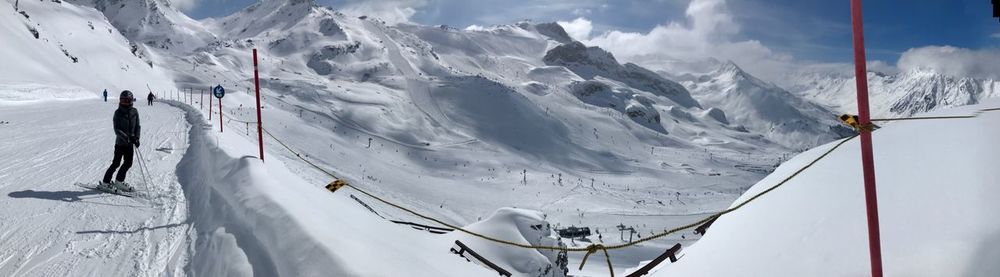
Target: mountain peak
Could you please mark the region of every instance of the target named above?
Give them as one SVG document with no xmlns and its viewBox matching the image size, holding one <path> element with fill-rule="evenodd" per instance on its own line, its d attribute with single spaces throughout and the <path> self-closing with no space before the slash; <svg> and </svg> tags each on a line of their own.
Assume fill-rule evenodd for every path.
<svg viewBox="0 0 1000 277">
<path fill-rule="evenodd" d="M 310 12 L 315 8 L 320 6 L 313 0 L 259 0 L 258 2 L 238 12 L 228 16 L 217 22 L 220 26 L 216 26 L 220 33 L 224 34 L 228 37 L 252 37 L 271 29 L 282 29 L 289 28 L 307 17 Z"/>
<path fill-rule="evenodd" d="M 543 60 L 548 63 L 555 64 L 571 63 L 590 64 L 598 67 L 609 68 L 621 66 L 612 54 L 599 47 L 593 46 L 589 47 L 578 41 L 572 41 L 572 42 L 561 45 L 549 51 L 545 56 Z"/>
<path fill-rule="evenodd" d="M 728 60 L 722 64 L 717 71 L 717 72 L 724 73 L 736 73 L 741 74 L 741 75 L 745 73 L 736 63 L 730 60 Z"/>
<path fill-rule="evenodd" d="M 309 6 L 316 6 L 317 4 L 315 0 L 260 0 L 246 9 L 246 10 L 251 12 L 258 9 L 264 8 L 268 10 L 273 11 L 280 8 L 288 6 L 296 6 L 300 5 L 305 4 Z"/>
<path fill-rule="evenodd" d="M 535 29 L 538 33 L 548 37 L 558 42 L 563 43 L 570 43 L 574 41 L 568 34 L 562 26 L 555 22 L 549 22 L 547 23 L 542 23 L 534 25 Z"/>
</svg>

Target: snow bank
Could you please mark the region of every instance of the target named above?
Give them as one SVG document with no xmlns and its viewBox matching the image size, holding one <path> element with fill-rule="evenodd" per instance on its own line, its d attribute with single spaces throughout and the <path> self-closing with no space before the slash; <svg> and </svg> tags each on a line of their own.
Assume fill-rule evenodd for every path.
<svg viewBox="0 0 1000 277">
<path fill-rule="evenodd" d="M 889 276 L 1000 276 L 1000 250 L 1000 221 L 996 220 L 996 211 L 1000 209 L 996 196 L 1000 194 L 1000 172 L 996 171 L 1000 149 L 996 143 L 1000 133 L 1000 112 L 990 112 L 973 119 L 909 121 L 888 124 L 874 133 L 875 168 L 877 179 L 884 272 Z M 653 276 L 862 276 L 870 274 L 863 186 L 858 139 L 847 143 L 782 187 L 739 210 L 721 217 L 708 231 L 706 236 L 687 249 L 678 263 L 666 265 Z M 744 194 L 737 203 L 773 185 L 830 148 L 831 143 L 808 151 L 787 162 Z M 983 108 L 1000 107 L 1000 100 L 988 104 L 958 108 L 932 114 L 966 115 Z"/>
<path fill-rule="evenodd" d="M 73 86 L 43 85 L 37 84 L 24 83 L 22 84 L 0 84 L 0 105 L 21 104 L 25 104 L 34 103 L 42 101 L 61 100 L 78 100 L 98 98 L 97 94 L 81 87 Z"/>
<path fill-rule="evenodd" d="M 462 233 L 454 232 L 454 237 L 488 260 L 509 271 L 529 276 L 566 276 L 567 259 L 556 251 L 520 248 L 483 240 L 483 239 Z M 512 208 L 501 208 L 485 220 L 468 225 L 465 229 L 500 239 L 524 244 L 566 247 L 557 238 L 553 236 L 550 224 L 545 221 L 545 215 L 537 211 Z"/>
<path fill-rule="evenodd" d="M 190 145 L 176 172 L 186 193 L 196 234 L 189 274 L 205 276 L 236 275 L 276 276 L 489 276 L 487 269 L 467 262 L 449 252 L 453 239 L 395 224 L 375 216 L 348 196 L 353 192 L 345 188 L 334 195 L 322 189 L 320 184 L 310 184 L 291 172 L 279 160 L 268 160 L 266 164 L 247 154 L 255 152 L 256 145 L 232 132 L 220 134 L 208 125 L 196 109 L 173 101 L 163 101 L 187 110 L 187 122 L 193 126 L 189 135 Z"/>
</svg>

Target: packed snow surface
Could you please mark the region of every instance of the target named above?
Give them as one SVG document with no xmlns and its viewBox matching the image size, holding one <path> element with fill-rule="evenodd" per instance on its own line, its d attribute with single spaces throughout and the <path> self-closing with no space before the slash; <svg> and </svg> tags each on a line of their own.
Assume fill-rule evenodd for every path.
<svg viewBox="0 0 1000 277">
<path fill-rule="evenodd" d="M 996 248 L 1000 243 L 1000 221 L 995 220 L 1000 204 L 994 197 L 1000 193 L 1000 174 L 996 169 L 1000 148 L 997 144 L 1000 132 L 1000 112 L 993 111 L 972 119 L 907 121 L 888 124 L 873 133 L 876 176 L 882 252 L 884 271 L 887 276 L 997 276 L 1000 272 L 1000 252 Z M 865 204 L 858 139 L 848 142 L 780 188 L 748 205 L 717 220 L 702 239 L 683 251 L 684 256 L 678 263 L 665 265 L 653 276 L 861 276 L 870 274 Z M 739 202 L 770 187 L 832 147 L 832 143 L 805 152 L 787 162 L 740 197 Z M 1000 101 L 992 100 L 983 104 L 949 109 L 924 115 L 969 115 L 980 109 L 1000 107 Z"/>
<path fill-rule="evenodd" d="M 185 196 L 174 172 L 177 164 L 186 151 L 187 123 L 181 120 L 182 112 L 165 106 L 139 107 L 143 136 L 142 146 L 138 149 L 148 167 L 149 193 L 156 196 L 150 201 L 108 194 L 74 185 L 78 183 L 97 184 L 111 163 L 115 138 L 110 126 L 117 103 L 107 103 L 97 100 L 55 101 L 13 106 L 0 105 L 0 129 L 4 142 L 0 146 L 0 188 L 0 276 L 136 276 L 160 273 L 168 275 L 183 274 L 190 257 L 187 247 L 190 243 L 192 228 Z M 145 188 L 139 163 L 141 159 L 137 155 L 126 180 L 141 190 Z"/>
</svg>

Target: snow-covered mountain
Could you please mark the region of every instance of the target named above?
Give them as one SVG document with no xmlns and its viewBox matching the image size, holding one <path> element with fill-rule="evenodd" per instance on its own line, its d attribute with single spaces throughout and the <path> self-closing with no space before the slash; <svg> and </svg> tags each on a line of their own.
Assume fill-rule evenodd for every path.
<svg viewBox="0 0 1000 277">
<path fill-rule="evenodd" d="M 984 79 L 951 76 L 924 69 L 917 69 L 892 74 L 872 71 L 868 71 L 869 97 L 873 116 L 883 117 L 907 116 L 941 108 L 975 104 L 992 97 L 1000 97 L 1000 80 Z M 855 78 L 851 75 L 846 75 L 827 72 L 801 72 L 788 75 L 782 82 L 789 91 L 823 105 L 839 113 L 857 113 Z"/>
<path fill-rule="evenodd" d="M 788 150 L 833 139 L 827 112 L 743 73 L 734 65 L 706 75 L 706 82 L 680 83 L 633 64 L 622 64 L 606 51 L 573 41 L 558 24 L 525 22 L 464 30 L 444 26 L 388 25 L 374 17 L 344 14 L 307 0 L 264 0 L 228 17 L 196 21 L 186 17 L 164 0 L 120 1 L 116 0 L 26 1 L 20 7 L 44 20 L 2 16 L 4 39 L 10 35 L 12 48 L 0 56 L 21 66 L 0 78 L 26 83 L 22 86 L 0 84 L 0 103 L 14 102 L 28 91 L 61 90 L 58 85 L 83 87 L 78 94 L 94 96 L 103 88 L 144 92 L 146 85 L 163 99 L 176 99 L 179 91 L 193 89 L 196 105 L 183 107 L 190 136 L 173 138 L 165 151 L 185 151 L 175 178 L 191 202 L 190 213 L 207 212 L 194 218 L 198 245 L 192 258 L 213 257 L 193 265 L 193 272 L 213 275 L 250 269 L 263 273 L 305 274 L 334 268 L 344 275 L 354 275 L 379 261 L 374 255 L 360 254 L 367 246 L 398 250 L 386 259 L 403 260 L 417 272 L 435 275 L 465 260 L 443 252 L 428 256 L 414 249 L 436 249 L 458 240 L 475 240 L 458 234 L 429 238 L 378 218 L 415 221 L 420 219 L 362 197 L 316 195 L 331 178 L 308 167 L 274 141 L 266 140 L 267 156 L 278 162 L 261 165 L 240 157 L 256 154 L 249 125 L 205 121 L 200 114 L 210 114 L 197 93 L 219 83 L 230 91 L 223 100 L 226 115 L 237 119 L 252 120 L 252 48 L 259 51 L 265 128 L 321 166 L 354 183 L 413 209 L 453 222 L 534 244 L 586 246 L 587 241 L 550 239 L 551 229 L 573 225 L 606 232 L 589 240 L 604 243 L 625 242 L 610 235 L 620 223 L 634 228 L 639 236 L 670 227 L 724 207 L 780 163 Z M 504 248 L 490 243 L 468 242 L 487 257 L 523 276 L 561 276 L 567 260 L 577 264 L 583 253 L 561 256 L 555 252 Z M 627 250 L 614 261 L 616 272 L 632 267 L 674 243 L 695 240 L 680 234 Z M 287 252 L 333 263 L 296 268 L 302 262 Z M 303 241 L 287 246 L 271 238 L 285 235 Z M 234 268 L 215 268 L 211 264 L 235 257 Z M 582 275 L 606 270 L 594 265 L 569 274 Z M 178 113 L 149 108 L 162 121 Z M 383 268 L 375 272 L 396 276 L 408 269 Z M 9 1 L 3 1 L 0 12 L 16 15 Z M 281 226 L 299 224 L 306 227 L 282 234 Z M 455 274 L 466 274 L 482 268 L 459 266 Z M 221 124 L 227 129 L 223 135 L 205 132 Z M 317 214 L 313 207 L 345 214 Z M 348 244 L 351 251 L 337 251 L 337 244 Z M 80 62 L 74 65 L 70 56 L 79 51 Z M 33 38 L 31 28 L 41 32 L 41 39 Z M 318 246 L 301 246 L 319 240 Z"/>
<path fill-rule="evenodd" d="M 215 35 L 207 31 L 203 24 L 188 17 L 173 7 L 169 0 L 68 0 L 68 2 L 94 8 L 104 14 L 107 20 L 136 46 L 144 46 L 172 52 L 185 52 L 215 40 Z"/>
<path fill-rule="evenodd" d="M 837 121 L 835 113 L 789 92 L 773 84 L 761 80 L 747 73 L 731 61 L 719 64 L 715 70 L 699 75 L 687 74 L 677 77 L 699 102 L 708 107 L 718 108 L 722 118 L 727 118 L 728 122 L 754 133 L 764 134 L 766 138 L 794 148 L 806 148 L 849 135 L 854 132 Z"/>
<path fill-rule="evenodd" d="M 43 97 L 68 98 L 95 97 L 107 88 L 115 98 L 120 90 L 128 89 L 143 91 L 147 85 L 162 88 L 173 87 L 173 80 L 162 67 L 153 64 L 143 46 L 133 44 L 99 12 L 93 9 L 59 1 L 20 1 L 16 11 L 12 3 L 4 1 L 0 6 L 0 32 L 3 42 L 0 53 L 5 65 L 0 70 L 0 84 L 18 86 L 22 98 L 36 98 Z M 63 88 L 57 91 L 42 91 L 38 85 Z"/>
</svg>

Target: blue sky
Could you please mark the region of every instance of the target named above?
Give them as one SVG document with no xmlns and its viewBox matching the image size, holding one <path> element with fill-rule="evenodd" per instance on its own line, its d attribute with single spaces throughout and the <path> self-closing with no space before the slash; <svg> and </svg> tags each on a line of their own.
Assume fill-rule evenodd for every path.
<svg viewBox="0 0 1000 277">
<path fill-rule="evenodd" d="M 849 0 L 562 0 L 384 0 L 380 1 L 346 0 L 316 0 L 320 4 L 355 13 L 367 13 L 430 25 L 444 24 L 461 28 L 471 25 L 487 25 L 513 23 L 523 19 L 538 21 L 570 21 L 577 18 L 585 19 L 591 44 L 607 48 L 617 56 L 650 55 L 651 50 L 617 49 L 613 39 L 633 38 L 624 34 L 644 35 L 661 26 L 665 34 L 693 35 L 705 40 L 702 44 L 686 44 L 677 49 L 667 47 L 663 50 L 698 55 L 692 48 L 753 48 L 745 51 L 732 51 L 721 59 L 732 59 L 753 69 L 762 60 L 780 60 L 797 63 L 848 63 L 852 60 L 849 9 Z M 903 1 L 869 0 L 864 2 L 866 39 L 869 60 L 881 60 L 893 66 L 907 50 L 928 46 L 945 45 L 976 51 L 1000 48 L 1000 21 L 992 16 L 990 0 L 917 0 Z M 195 0 L 194 6 L 187 13 L 194 18 L 217 17 L 227 15 L 252 4 L 255 0 Z M 706 31 L 693 27 L 698 16 L 714 20 L 723 15 L 724 26 L 713 26 L 714 30 Z M 693 14 L 688 8 L 693 1 L 716 7 L 710 12 Z M 662 42 L 663 38 L 657 39 L 650 35 L 645 38 L 649 43 Z M 749 50 L 760 57 L 753 59 L 743 57 Z M 685 30 L 668 30 L 672 23 Z M 617 32 L 622 36 L 603 36 L 609 32 Z"/>
</svg>

